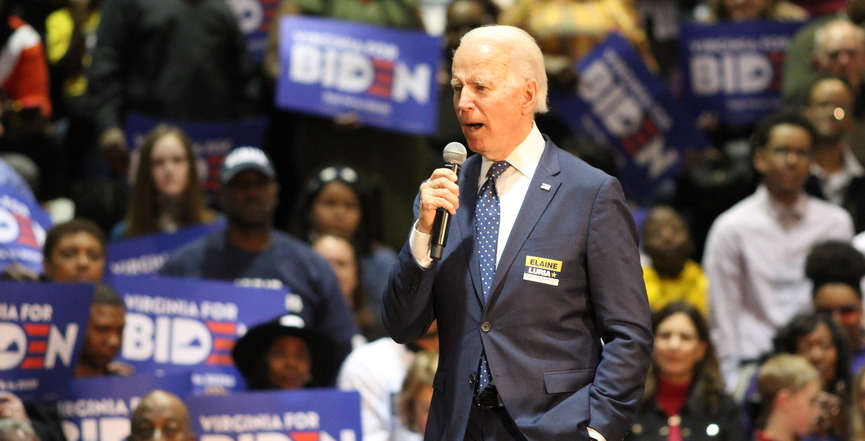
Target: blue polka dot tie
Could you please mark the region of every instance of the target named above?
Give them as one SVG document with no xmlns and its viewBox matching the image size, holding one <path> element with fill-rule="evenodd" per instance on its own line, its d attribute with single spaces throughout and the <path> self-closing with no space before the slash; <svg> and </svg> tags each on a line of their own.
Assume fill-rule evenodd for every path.
<svg viewBox="0 0 865 441">
<path fill-rule="evenodd" d="M 476 232 L 484 303 L 488 299 L 491 286 L 495 275 L 500 213 L 499 199 L 495 181 L 511 166 L 507 161 L 500 161 L 492 164 L 487 173 L 487 179 L 481 187 L 476 206 Z M 484 389 L 490 382 L 490 375 L 484 350 L 481 356 L 478 373 L 478 393 Z"/>
</svg>

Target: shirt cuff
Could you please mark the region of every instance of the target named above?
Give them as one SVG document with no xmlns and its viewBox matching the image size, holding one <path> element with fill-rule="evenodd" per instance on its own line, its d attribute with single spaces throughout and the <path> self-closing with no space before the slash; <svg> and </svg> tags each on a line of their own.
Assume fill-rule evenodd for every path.
<svg viewBox="0 0 865 441">
<path fill-rule="evenodd" d="M 428 268 L 432 263 L 432 259 L 430 256 L 430 251 L 429 244 L 431 236 L 432 235 L 419 232 L 417 229 L 417 220 L 411 230 L 409 241 L 411 252 L 417 263 L 423 268 Z"/>
<path fill-rule="evenodd" d="M 606 438 L 596 430 L 589 427 L 587 430 L 590 438 L 594 440 L 601 441 L 606 441 Z"/>
</svg>

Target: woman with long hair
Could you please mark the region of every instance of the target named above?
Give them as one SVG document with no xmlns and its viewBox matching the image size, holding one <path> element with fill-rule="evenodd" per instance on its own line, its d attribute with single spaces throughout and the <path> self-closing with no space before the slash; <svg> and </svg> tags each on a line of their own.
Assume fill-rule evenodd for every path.
<svg viewBox="0 0 865 441">
<path fill-rule="evenodd" d="M 148 234 L 164 232 L 173 232 L 181 228 L 214 221 L 217 213 L 205 206 L 196 165 L 196 156 L 192 148 L 192 140 L 178 127 L 161 123 L 147 134 L 141 147 L 137 169 L 127 211 L 126 219 L 114 228 L 111 235 L 111 239 L 132 238 Z"/>
<path fill-rule="evenodd" d="M 651 366 L 647 377 L 645 392 L 639 404 L 635 421 L 625 439 L 629 441 L 646 440 L 666 441 L 670 439 L 737 441 L 745 439 L 738 410 L 732 399 L 724 393 L 724 386 L 705 320 L 697 308 L 685 301 L 676 301 L 668 304 L 653 315 L 652 324 L 654 336 L 654 347 Z"/>
</svg>

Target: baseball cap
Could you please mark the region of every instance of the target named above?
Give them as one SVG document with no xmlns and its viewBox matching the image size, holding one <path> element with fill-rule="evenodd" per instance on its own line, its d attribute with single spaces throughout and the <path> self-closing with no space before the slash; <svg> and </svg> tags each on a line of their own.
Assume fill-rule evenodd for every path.
<svg viewBox="0 0 865 441">
<path fill-rule="evenodd" d="M 231 179 L 239 173 L 248 170 L 254 170 L 261 173 L 270 179 L 276 179 L 276 172 L 270 160 L 262 150 L 255 147 L 243 146 L 232 150 L 224 159 L 220 176 L 220 183 L 224 184 L 228 183 Z"/>
</svg>

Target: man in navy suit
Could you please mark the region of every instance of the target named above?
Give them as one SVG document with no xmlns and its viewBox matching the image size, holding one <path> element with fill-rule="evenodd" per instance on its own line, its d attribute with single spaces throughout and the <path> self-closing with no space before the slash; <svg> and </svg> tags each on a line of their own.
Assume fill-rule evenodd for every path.
<svg viewBox="0 0 865 441">
<path fill-rule="evenodd" d="M 471 150 L 478 153 L 465 161 L 460 181 L 450 169 L 437 169 L 421 186 L 415 224 L 391 274 L 383 308 L 384 323 L 393 340 L 404 344 L 421 336 L 434 319 L 439 320 L 440 358 L 426 432 L 426 440 L 622 440 L 630 425 L 636 403 L 641 396 L 651 354 L 649 312 L 637 249 L 637 232 L 618 181 L 560 149 L 538 132 L 533 114 L 546 111 L 547 80 L 540 49 L 529 35 L 514 26 L 481 27 L 466 34 L 454 56 L 452 72 L 455 110 Z M 446 247 L 440 260 L 430 259 L 429 236 L 439 206 L 453 215 Z"/>
</svg>

